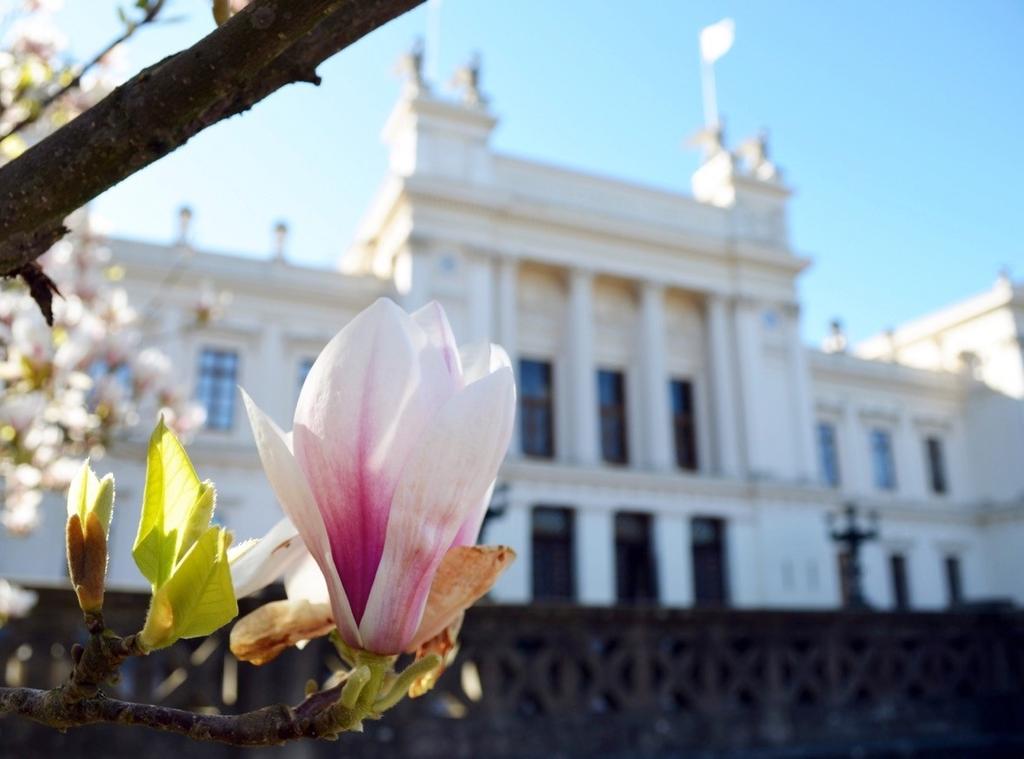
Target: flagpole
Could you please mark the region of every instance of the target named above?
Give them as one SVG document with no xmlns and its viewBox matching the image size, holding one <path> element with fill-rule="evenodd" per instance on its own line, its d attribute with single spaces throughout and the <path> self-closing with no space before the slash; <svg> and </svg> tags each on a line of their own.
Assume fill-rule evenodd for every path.
<svg viewBox="0 0 1024 759">
<path fill-rule="evenodd" d="M 702 82 L 702 86 L 704 117 L 706 127 L 713 128 L 718 126 L 718 116 L 716 94 L 716 86 L 713 63 L 708 61 L 701 55 Z"/>
<path fill-rule="evenodd" d="M 430 82 L 440 83 L 440 57 L 441 35 L 441 0 L 429 0 L 427 6 L 427 43 L 426 47 L 427 65 L 427 75 Z"/>
</svg>

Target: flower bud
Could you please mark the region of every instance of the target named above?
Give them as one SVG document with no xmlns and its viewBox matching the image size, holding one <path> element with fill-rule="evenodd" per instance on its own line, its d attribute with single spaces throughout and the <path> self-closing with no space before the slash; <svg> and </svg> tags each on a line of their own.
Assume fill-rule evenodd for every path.
<svg viewBox="0 0 1024 759">
<path fill-rule="evenodd" d="M 66 526 L 66 542 L 69 573 L 72 585 L 78 597 L 80 608 L 87 613 L 95 613 L 102 609 L 108 556 L 107 549 L 107 536 L 111 519 L 114 499 L 114 479 L 109 473 L 100 481 L 86 462 L 72 482 L 68 494 L 68 518 Z"/>
</svg>

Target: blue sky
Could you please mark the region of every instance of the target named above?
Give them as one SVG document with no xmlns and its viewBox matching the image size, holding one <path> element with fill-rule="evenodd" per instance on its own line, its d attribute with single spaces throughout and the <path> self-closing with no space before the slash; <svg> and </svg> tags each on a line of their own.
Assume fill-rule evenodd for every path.
<svg viewBox="0 0 1024 759">
<path fill-rule="evenodd" d="M 815 262 L 801 280 L 805 336 L 816 343 L 832 316 L 841 315 L 856 339 L 988 288 L 1002 265 L 1024 276 L 1024 74 L 1024 4 L 1016 0 L 889 2 L 689 2 L 661 0 L 442 0 L 438 61 L 443 80 L 476 49 L 483 54 L 483 83 L 501 120 L 493 142 L 502 151 L 687 193 L 697 158 L 682 142 L 702 121 L 696 33 L 726 15 L 736 20 L 736 44 L 717 66 L 720 105 L 732 143 L 764 127 L 770 130 L 772 154 L 796 192 L 790 209 L 794 247 Z M 378 133 L 400 89 L 393 72 L 395 59 L 428 25 L 427 9 L 419 7 L 324 64 L 322 87 L 292 86 L 243 115 L 206 131 L 183 148 L 108 192 L 95 205 L 118 234 L 166 241 L 173 234 L 175 209 L 184 202 L 194 206 L 196 241 L 201 247 L 265 256 L 273 223 L 284 218 L 292 225 L 291 257 L 306 263 L 330 264 L 345 247 L 387 164 Z M 128 52 L 131 66 L 137 68 L 196 41 L 211 28 L 207 0 L 170 0 L 170 14 L 181 21 L 141 33 Z M 114 1 L 66 0 L 60 19 L 78 51 L 88 53 L 116 32 Z"/>
</svg>

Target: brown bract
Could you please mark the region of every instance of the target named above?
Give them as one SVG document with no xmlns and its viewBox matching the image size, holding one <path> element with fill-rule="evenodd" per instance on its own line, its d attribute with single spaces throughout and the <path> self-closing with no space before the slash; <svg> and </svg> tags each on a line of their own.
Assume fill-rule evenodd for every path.
<svg viewBox="0 0 1024 759">
<path fill-rule="evenodd" d="M 313 604 L 305 600 L 283 600 L 269 603 L 257 609 L 239 620 L 230 633 L 230 648 L 239 659 L 258 665 L 271 661 L 287 648 L 299 642 L 328 634 L 334 627 L 330 606 L 326 604 Z"/>
<path fill-rule="evenodd" d="M 460 546 L 449 550 L 444 557 L 431 586 L 421 625 L 407 651 L 421 657 L 438 652 L 444 661 L 457 647 L 457 637 L 464 611 L 486 594 L 503 571 L 515 559 L 515 552 L 507 546 Z M 250 613 L 237 622 L 230 635 L 230 649 L 241 660 L 260 665 L 277 657 L 284 649 L 301 641 L 325 635 L 335 628 L 328 604 L 312 604 L 305 600 L 287 600 L 269 603 Z M 418 684 L 414 688 L 433 685 L 432 681 Z"/>
</svg>

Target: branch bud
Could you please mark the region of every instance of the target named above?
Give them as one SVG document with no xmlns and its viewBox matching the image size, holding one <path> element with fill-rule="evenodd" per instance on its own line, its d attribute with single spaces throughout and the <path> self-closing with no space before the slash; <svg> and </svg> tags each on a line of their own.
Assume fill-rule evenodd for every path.
<svg viewBox="0 0 1024 759">
<path fill-rule="evenodd" d="M 107 539 L 114 501 L 114 479 L 109 473 L 100 481 L 86 462 L 71 484 L 68 495 L 68 518 L 66 526 L 66 542 L 69 573 L 72 585 L 78 597 L 80 607 L 87 615 L 102 610 L 108 556 Z"/>
</svg>

